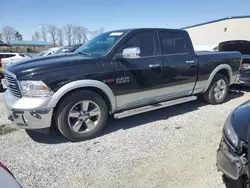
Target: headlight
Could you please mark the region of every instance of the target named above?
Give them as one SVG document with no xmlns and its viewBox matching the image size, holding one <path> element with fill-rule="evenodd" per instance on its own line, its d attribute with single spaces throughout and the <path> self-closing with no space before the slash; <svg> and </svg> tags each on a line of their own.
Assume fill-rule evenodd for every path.
<svg viewBox="0 0 250 188">
<path fill-rule="evenodd" d="M 230 114 L 226 121 L 225 125 L 224 126 L 224 134 L 226 138 L 232 145 L 233 146 L 236 148 L 240 147 L 239 146 L 239 139 L 235 132 L 233 126 L 232 128 L 231 119 L 232 114 Z"/>
<path fill-rule="evenodd" d="M 23 95 L 29 97 L 48 97 L 52 95 L 54 93 L 41 81 L 20 81 L 20 83 Z"/>
</svg>

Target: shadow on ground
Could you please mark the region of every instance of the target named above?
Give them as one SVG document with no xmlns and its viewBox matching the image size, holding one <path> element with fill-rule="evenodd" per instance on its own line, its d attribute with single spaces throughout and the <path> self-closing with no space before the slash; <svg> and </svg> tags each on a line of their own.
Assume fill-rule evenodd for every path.
<svg viewBox="0 0 250 188">
<path fill-rule="evenodd" d="M 161 120 L 165 120 L 171 117 L 176 116 L 193 111 L 197 110 L 201 107 L 205 105 L 209 105 L 207 103 L 197 100 L 195 101 L 186 103 L 157 110 L 129 117 L 123 119 L 117 120 L 110 116 L 107 123 L 107 127 L 98 137 L 120 130 L 124 130 L 139 126 L 143 126 L 145 124 Z M 69 141 L 63 137 L 57 130 L 53 129 L 52 130 L 50 134 L 44 134 L 37 132 L 29 131 L 27 132 L 28 134 L 34 141 L 47 144 L 57 144 L 67 142 Z M 228 97 L 226 102 L 241 96 L 244 95 L 243 88 L 239 89 L 240 88 L 233 88 L 229 93 Z"/>
<path fill-rule="evenodd" d="M 6 88 L 1 88 L 1 85 L 0 88 L 0 93 L 4 93 L 6 90 Z"/>
</svg>

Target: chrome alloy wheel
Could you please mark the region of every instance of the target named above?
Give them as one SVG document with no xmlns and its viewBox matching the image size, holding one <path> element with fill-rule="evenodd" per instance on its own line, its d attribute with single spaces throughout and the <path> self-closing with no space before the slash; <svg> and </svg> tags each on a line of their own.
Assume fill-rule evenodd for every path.
<svg viewBox="0 0 250 188">
<path fill-rule="evenodd" d="M 87 100 L 85 100 L 78 103 L 74 106 L 71 109 L 68 116 L 68 123 L 70 127 L 74 132 L 81 133 L 86 133 L 93 130 L 98 124 L 100 120 L 101 115 L 101 111 L 99 107 L 95 102 Z"/>
<path fill-rule="evenodd" d="M 220 100 L 225 96 L 226 90 L 226 83 L 223 79 L 219 79 L 221 80 L 218 80 L 214 88 L 214 96 L 216 100 Z"/>
</svg>

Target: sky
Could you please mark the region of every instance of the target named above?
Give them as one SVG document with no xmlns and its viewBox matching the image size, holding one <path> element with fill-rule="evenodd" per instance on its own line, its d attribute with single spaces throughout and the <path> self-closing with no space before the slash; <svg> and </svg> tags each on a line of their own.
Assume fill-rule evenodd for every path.
<svg viewBox="0 0 250 188">
<path fill-rule="evenodd" d="M 107 31 L 118 29 L 145 27 L 175 28 L 179 28 L 231 16 L 235 16 L 250 15 L 250 0 L 242 0 L 238 1 L 234 0 L 209 0 L 207 1 L 199 0 L 118 0 L 49 0 L 0 0 L 0 28 L 6 25 L 10 25 L 20 32 L 23 36 L 24 40 L 31 40 L 33 32 L 38 31 L 41 24 L 54 24 L 60 27 L 67 24 L 71 24 L 80 25 L 85 27 L 92 31 L 102 27 Z"/>
</svg>

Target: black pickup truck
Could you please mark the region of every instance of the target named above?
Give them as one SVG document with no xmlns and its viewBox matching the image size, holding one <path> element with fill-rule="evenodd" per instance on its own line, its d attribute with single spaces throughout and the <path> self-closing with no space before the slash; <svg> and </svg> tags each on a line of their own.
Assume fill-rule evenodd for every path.
<svg viewBox="0 0 250 188">
<path fill-rule="evenodd" d="M 4 95 L 4 100 L 9 111 L 9 119 L 15 122 L 22 128 L 36 130 L 49 128 L 55 124 L 59 131 L 67 138 L 73 141 L 85 140 L 95 136 L 104 128 L 109 114 L 113 114 L 117 119 L 157 109 L 190 101 L 197 99 L 197 95 L 201 95 L 208 103 L 215 104 L 222 103 L 226 98 L 229 86 L 235 82 L 239 71 L 241 56 L 240 52 L 204 53 L 195 53 L 188 33 L 183 30 L 145 28 L 143 29 L 132 29 L 120 30 L 103 33 L 84 44 L 73 53 L 34 58 L 15 65 L 8 66 L 5 72 L 5 78 L 8 88 Z"/>
</svg>

